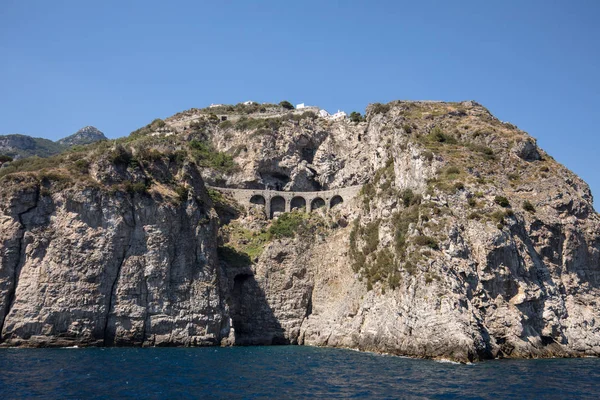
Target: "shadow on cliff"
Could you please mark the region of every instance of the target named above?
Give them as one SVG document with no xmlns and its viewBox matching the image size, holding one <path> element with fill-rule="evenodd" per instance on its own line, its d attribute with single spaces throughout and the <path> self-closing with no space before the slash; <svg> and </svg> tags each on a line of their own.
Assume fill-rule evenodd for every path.
<svg viewBox="0 0 600 400">
<path fill-rule="evenodd" d="M 263 290 L 255 278 L 252 268 L 252 261 L 248 255 L 227 246 L 223 246 L 218 249 L 219 258 L 228 281 L 228 292 L 226 298 L 230 310 L 230 314 L 235 335 L 235 345 L 281 345 L 290 344 L 290 341 L 270 306 Z"/>
</svg>

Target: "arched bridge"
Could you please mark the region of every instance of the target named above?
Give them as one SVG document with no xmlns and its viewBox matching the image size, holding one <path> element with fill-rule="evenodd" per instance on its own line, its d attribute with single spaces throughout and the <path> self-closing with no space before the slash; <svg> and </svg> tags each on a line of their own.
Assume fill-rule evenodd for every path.
<svg viewBox="0 0 600 400">
<path fill-rule="evenodd" d="M 246 206 L 257 205 L 261 205 L 265 207 L 266 215 L 271 219 L 276 213 L 283 212 L 288 212 L 294 209 L 303 209 L 308 212 L 320 208 L 325 207 L 329 209 L 352 199 L 359 193 L 362 185 L 358 185 L 344 188 L 324 191 L 306 192 L 294 192 L 267 190 L 225 188 L 210 186 L 206 186 L 225 194 L 229 194 L 238 202 Z"/>
</svg>

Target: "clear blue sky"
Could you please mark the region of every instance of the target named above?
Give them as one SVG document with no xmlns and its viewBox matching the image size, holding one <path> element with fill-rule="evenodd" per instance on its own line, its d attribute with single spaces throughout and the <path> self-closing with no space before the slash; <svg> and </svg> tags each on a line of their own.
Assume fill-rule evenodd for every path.
<svg viewBox="0 0 600 400">
<path fill-rule="evenodd" d="M 123 136 L 158 117 L 167 117 L 181 110 L 217 103 L 235 103 L 247 100 L 277 102 L 284 99 L 318 105 L 329 110 L 363 111 L 368 103 L 399 99 L 476 100 L 490 109 L 500 119 L 511 122 L 533 135 L 543 148 L 591 184 L 593 192 L 600 197 L 599 155 L 600 59 L 600 1 L 346 1 L 212 1 L 51 1 L 0 0 L 0 134 L 17 133 L 57 139 L 92 124 L 112 138 Z"/>
</svg>

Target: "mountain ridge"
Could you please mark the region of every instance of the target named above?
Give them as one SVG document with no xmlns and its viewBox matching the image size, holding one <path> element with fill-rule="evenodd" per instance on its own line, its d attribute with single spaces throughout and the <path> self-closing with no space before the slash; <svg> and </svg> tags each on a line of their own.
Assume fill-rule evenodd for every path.
<svg viewBox="0 0 600 400">
<path fill-rule="evenodd" d="M 442 358 L 465 362 L 502 357 L 528 358 L 600 355 L 599 311 L 600 293 L 600 219 L 587 184 L 537 146 L 536 140 L 513 125 L 499 120 L 477 102 L 396 102 L 370 104 L 364 116 L 334 119 L 321 116 L 317 110 L 292 110 L 276 105 L 238 105 L 186 110 L 163 120 L 157 119 L 124 138 L 91 144 L 47 159 L 15 161 L 0 171 L 0 288 L 0 343 L 4 346 L 128 345 L 132 346 L 286 344 L 339 347 L 424 358 Z M 306 206 L 293 193 L 331 191 L 357 185 L 363 186 L 355 197 Z M 214 187 L 247 189 L 268 195 L 239 201 Z M 289 193 L 289 200 L 279 197 L 273 188 Z"/>
<path fill-rule="evenodd" d="M 75 133 L 62 139 L 55 141 L 43 138 L 39 138 L 21 134 L 14 134 L 0 135 L 0 155 L 4 155 L 16 159 L 35 156 L 42 157 L 47 157 L 58 154 L 72 146 L 90 144 L 98 141 L 107 140 L 103 133 L 94 127 L 90 126 L 86 126 Z"/>
</svg>

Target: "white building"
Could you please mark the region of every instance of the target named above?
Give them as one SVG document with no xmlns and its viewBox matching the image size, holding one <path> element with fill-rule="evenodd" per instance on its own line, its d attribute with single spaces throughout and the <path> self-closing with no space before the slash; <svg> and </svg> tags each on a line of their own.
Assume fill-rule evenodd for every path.
<svg viewBox="0 0 600 400">
<path fill-rule="evenodd" d="M 326 118 L 331 116 L 330 115 L 326 110 L 322 109 L 320 109 L 318 113 L 320 117 Z"/>
<path fill-rule="evenodd" d="M 256 102 L 252 101 L 246 101 L 242 103 L 244 104 L 242 105 L 250 105 L 257 104 Z"/>
<path fill-rule="evenodd" d="M 301 104 L 297 104 L 295 108 L 298 109 L 302 109 L 306 108 L 306 107 L 305 103 L 299 103 Z"/>
<path fill-rule="evenodd" d="M 347 114 L 343 111 L 338 110 L 338 112 L 332 115 L 331 118 L 332 120 L 343 119 L 341 118 L 346 118 Z"/>
<path fill-rule="evenodd" d="M 220 107 L 224 105 L 222 104 L 212 104 L 208 107 L 211 108 Z"/>
</svg>

